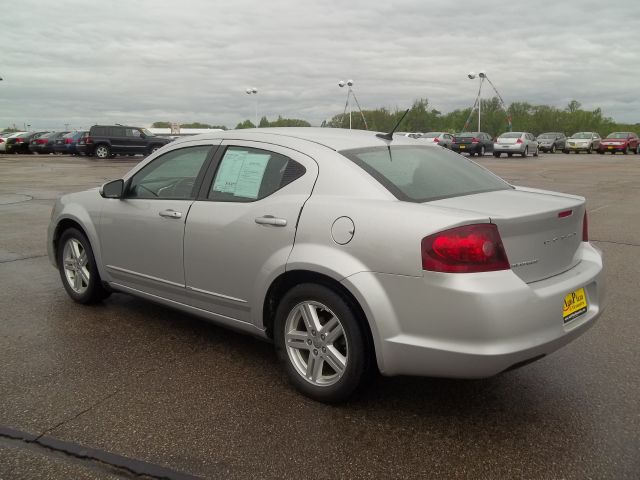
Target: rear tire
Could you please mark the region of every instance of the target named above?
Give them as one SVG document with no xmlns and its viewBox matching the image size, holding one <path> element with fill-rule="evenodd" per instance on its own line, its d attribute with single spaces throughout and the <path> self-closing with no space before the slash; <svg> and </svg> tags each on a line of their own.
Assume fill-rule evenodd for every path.
<svg viewBox="0 0 640 480">
<path fill-rule="evenodd" d="M 483 146 L 481 146 L 479 154 L 480 157 L 484 157 L 485 153 L 485 147 Z"/>
<path fill-rule="evenodd" d="M 106 159 L 110 157 L 111 154 L 110 149 L 107 145 L 101 144 L 97 146 L 96 146 L 94 151 L 94 155 L 98 158 L 102 159 Z"/>
<path fill-rule="evenodd" d="M 507 153 L 507 155 L 510 159 L 513 155 L 513 153 Z"/>
<path fill-rule="evenodd" d="M 623 152 L 623 154 L 628 155 L 630 150 L 629 149 L 628 145 Z"/>
<path fill-rule="evenodd" d="M 539 155 L 539 149 L 537 146 L 536 149 L 533 155 L 534 157 L 538 157 Z"/>
<path fill-rule="evenodd" d="M 551 152 L 552 154 L 556 152 L 556 146 L 557 145 L 553 144 L 550 150 L 550 154 Z"/>
<path fill-rule="evenodd" d="M 496 158 L 500 158 L 500 155 L 502 154 L 498 153 L 493 153 L 493 156 Z"/>
<path fill-rule="evenodd" d="M 527 146 L 521 155 L 523 157 L 521 158 L 526 158 L 528 155 L 528 146 Z"/>
<path fill-rule="evenodd" d="M 277 355 L 284 368 L 291 383 L 303 394 L 317 401 L 332 403 L 344 401 L 356 391 L 370 375 L 372 364 L 373 352 L 367 348 L 366 333 L 357 318 L 357 314 L 348 301 L 336 292 L 322 285 L 311 283 L 304 283 L 294 287 L 285 294 L 277 308 L 274 327 L 274 341 Z"/>
<path fill-rule="evenodd" d="M 92 248 L 86 236 L 79 230 L 75 228 L 69 228 L 63 232 L 58 242 L 57 263 L 63 285 L 69 296 L 75 301 L 82 304 L 96 303 L 108 297 L 111 292 L 105 289 L 100 278 Z"/>
</svg>

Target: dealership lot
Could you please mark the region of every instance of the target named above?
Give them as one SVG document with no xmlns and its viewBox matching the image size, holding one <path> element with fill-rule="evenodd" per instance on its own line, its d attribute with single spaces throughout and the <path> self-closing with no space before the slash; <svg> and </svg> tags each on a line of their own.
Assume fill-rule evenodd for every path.
<svg viewBox="0 0 640 480">
<path fill-rule="evenodd" d="M 534 159 L 484 157 L 480 162 L 512 183 L 587 196 L 591 239 L 605 254 L 608 288 L 608 308 L 592 330 L 557 353 L 527 367 L 486 380 L 468 381 L 416 378 L 381 378 L 348 404 L 335 407 L 319 404 L 300 396 L 287 383 L 269 345 L 160 306 L 124 295 L 113 295 L 100 306 L 84 307 L 73 303 L 64 293 L 58 276 L 45 255 L 44 237 L 53 200 L 62 194 L 94 186 L 119 177 L 137 162 L 130 159 L 101 160 L 54 156 L 0 156 L 0 351 L 3 355 L 0 382 L 0 477 L 107 478 L 127 474 L 112 463 L 78 458 L 8 434 L 7 429 L 64 442 L 78 449 L 91 448 L 200 477 L 333 478 L 449 477 L 454 478 L 634 478 L 640 468 L 640 406 L 638 287 L 640 283 L 640 155 L 617 156 L 546 154 Z"/>
</svg>

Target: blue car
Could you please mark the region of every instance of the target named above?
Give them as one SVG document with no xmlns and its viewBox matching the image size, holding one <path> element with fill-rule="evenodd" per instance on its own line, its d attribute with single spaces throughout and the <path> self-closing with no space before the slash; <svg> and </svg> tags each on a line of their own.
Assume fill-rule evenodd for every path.
<svg viewBox="0 0 640 480">
<path fill-rule="evenodd" d="M 53 148 L 54 152 L 63 154 L 72 155 L 78 155 L 79 153 L 76 148 L 78 140 L 84 136 L 88 135 L 88 131 L 72 131 L 61 137 L 56 139 Z"/>
</svg>

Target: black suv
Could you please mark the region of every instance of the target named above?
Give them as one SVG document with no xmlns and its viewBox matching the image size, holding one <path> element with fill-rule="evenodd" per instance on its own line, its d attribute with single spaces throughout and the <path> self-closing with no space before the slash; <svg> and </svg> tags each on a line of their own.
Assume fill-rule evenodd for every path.
<svg viewBox="0 0 640 480">
<path fill-rule="evenodd" d="M 94 155 L 99 158 L 106 158 L 113 157 L 118 154 L 125 155 L 133 155 L 137 154 L 148 155 L 171 141 L 171 139 L 155 136 L 153 133 L 143 128 L 117 125 L 112 126 L 98 125 L 93 125 L 90 130 L 87 136 L 80 138 L 76 146 L 78 153 L 89 155 Z"/>
</svg>

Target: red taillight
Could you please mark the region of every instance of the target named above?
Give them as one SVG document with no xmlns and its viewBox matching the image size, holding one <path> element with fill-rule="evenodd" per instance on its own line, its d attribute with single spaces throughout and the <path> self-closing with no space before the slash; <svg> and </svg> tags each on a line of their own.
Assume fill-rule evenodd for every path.
<svg viewBox="0 0 640 480">
<path fill-rule="evenodd" d="M 2 138 L 0 138 L 0 143 L 4 143 L 4 139 Z"/>
<path fill-rule="evenodd" d="M 439 143 L 439 141 L 440 141 L 438 137 L 435 137 L 433 140 L 434 142 Z"/>
<path fill-rule="evenodd" d="M 451 273 L 468 273 L 504 270 L 511 269 L 496 224 L 476 224 L 453 228 L 424 238 L 421 243 L 422 263 L 423 270 Z"/>
<path fill-rule="evenodd" d="M 519 137 L 516 141 L 517 144 L 522 144 L 523 142 L 524 141 L 520 138 Z"/>
<path fill-rule="evenodd" d="M 47 144 L 48 142 L 48 140 L 46 139 L 36 139 L 36 143 L 41 145 L 43 144 Z"/>
<path fill-rule="evenodd" d="M 571 210 L 565 210 L 567 211 L 562 211 L 558 213 L 558 217 L 560 218 L 564 218 L 572 215 L 573 211 Z"/>
<path fill-rule="evenodd" d="M 84 137 L 84 139 L 82 140 L 84 140 L 86 144 L 90 144 L 94 142 L 93 141 L 92 137 L 86 136 L 88 137 Z"/>
<path fill-rule="evenodd" d="M 24 142 L 24 138 L 20 137 L 17 137 L 15 141 L 15 143 L 22 143 Z"/>
<path fill-rule="evenodd" d="M 71 138 L 65 138 L 64 144 L 65 142 L 65 144 L 69 144 L 73 143 L 73 139 Z"/>
<path fill-rule="evenodd" d="M 589 241 L 588 230 L 588 218 L 586 210 L 585 211 L 583 221 L 582 241 L 584 242 L 588 242 Z"/>
<path fill-rule="evenodd" d="M 457 141 L 456 137 L 453 137 L 452 139 L 452 143 L 456 143 Z"/>
<path fill-rule="evenodd" d="M 479 139 L 474 137 L 473 139 L 472 137 L 471 143 L 479 143 Z"/>
</svg>

